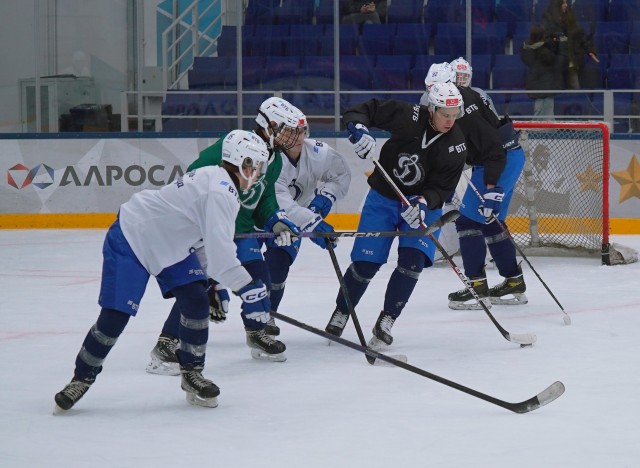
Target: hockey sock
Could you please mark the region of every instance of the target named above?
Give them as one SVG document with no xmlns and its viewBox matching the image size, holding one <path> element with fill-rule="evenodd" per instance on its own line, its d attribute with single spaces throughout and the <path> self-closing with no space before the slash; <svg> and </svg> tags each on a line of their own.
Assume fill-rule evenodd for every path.
<svg viewBox="0 0 640 468">
<path fill-rule="evenodd" d="M 484 234 L 487 245 L 497 267 L 500 275 L 506 278 L 516 276 L 520 273 L 516 257 L 516 251 L 512 241 L 510 239 L 508 233 L 504 231 L 496 221 L 484 226 Z M 506 222 L 501 222 L 507 230 Z"/>
<path fill-rule="evenodd" d="M 485 226 L 462 215 L 456 221 L 456 227 L 460 242 L 460 250 L 466 276 L 471 278 L 480 276 L 485 265 L 486 251 L 486 247 L 485 240 L 483 236 L 483 227 Z"/>
<path fill-rule="evenodd" d="M 380 268 L 381 264 L 363 261 L 356 261 L 351 264 L 344 276 L 344 280 L 352 306 L 356 306 L 366 290 L 371 280 Z M 341 288 L 336 299 L 336 308 L 344 313 L 350 313 L 348 308 Z"/>
<path fill-rule="evenodd" d="M 195 282 L 173 288 L 171 291 L 176 298 L 176 306 L 180 311 L 179 335 L 180 348 L 177 354 L 181 366 L 192 367 L 199 367 L 204 365 L 209 323 L 209 302 L 205 287 L 202 282 Z"/>
<path fill-rule="evenodd" d="M 169 315 L 165 321 L 161 332 L 170 335 L 171 337 L 178 338 L 179 333 L 180 319 L 180 309 L 177 304 L 175 301 Z"/>
<path fill-rule="evenodd" d="M 268 267 L 271 280 L 271 290 L 270 294 L 271 306 L 271 310 L 276 311 L 283 297 L 287 279 L 292 261 L 291 257 L 284 249 L 278 248 L 269 248 L 265 253 L 265 260 Z"/>
<path fill-rule="evenodd" d="M 249 273 L 254 281 L 260 279 L 265 284 L 267 291 L 271 291 L 272 287 L 271 279 L 268 267 L 266 262 L 262 260 L 256 260 L 242 265 Z M 241 315 L 245 329 L 252 330 L 259 330 L 264 328 L 266 324 L 246 318 L 244 308 L 242 308 Z"/>
<path fill-rule="evenodd" d="M 396 318 L 400 315 L 404 307 L 408 301 L 417 283 L 419 277 L 424 267 L 427 256 L 422 252 L 413 248 L 402 247 L 398 249 L 398 260 L 396 269 L 393 272 L 388 283 L 384 303 L 384 313 Z"/>
<path fill-rule="evenodd" d="M 118 338 L 126 326 L 130 317 L 128 314 L 112 309 L 107 309 L 103 308 L 100 313 L 96 322 L 89 331 L 84 340 L 80 351 L 77 356 L 75 363 L 75 370 L 74 374 L 75 378 L 87 382 L 93 382 L 98 374 L 102 371 L 102 363 L 116 342 Z"/>
</svg>

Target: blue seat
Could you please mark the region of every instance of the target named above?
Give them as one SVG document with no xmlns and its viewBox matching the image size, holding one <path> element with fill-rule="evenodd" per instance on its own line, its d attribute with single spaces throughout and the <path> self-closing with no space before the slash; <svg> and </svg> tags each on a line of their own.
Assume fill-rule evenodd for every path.
<svg viewBox="0 0 640 468">
<path fill-rule="evenodd" d="M 485 89 L 489 88 L 491 71 L 493 64 L 493 56 L 489 54 L 474 55 L 473 54 L 471 61 L 472 70 L 473 72 L 471 86 L 473 86 Z"/>
<path fill-rule="evenodd" d="M 341 88 L 345 90 L 367 90 L 371 89 L 371 73 L 373 69 L 375 57 L 371 56 L 340 56 L 340 72 Z"/>
<path fill-rule="evenodd" d="M 327 32 L 324 24 L 291 24 L 289 27 L 289 35 L 296 37 L 321 37 Z M 327 33 L 332 35 L 332 29 Z"/>
<path fill-rule="evenodd" d="M 302 110 L 308 118 L 311 116 L 334 116 L 334 98 L 333 94 L 329 94 L 308 92 L 309 93 L 283 93 L 283 98 Z M 311 125 L 315 128 L 315 125 Z"/>
<path fill-rule="evenodd" d="M 630 54 L 640 54 L 640 23 L 638 26 L 638 32 L 632 32 L 630 35 L 629 48 Z"/>
<path fill-rule="evenodd" d="M 628 53 L 629 50 L 630 22 L 619 22 L 617 21 L 598 24 L 595 35 L 596 49 L 598 52 L 611 54 Z"/>
<path fill-rule="evenodd" d="M 378 54 L 390 54 L 392 50 L 392 41 L 390 37 L 385 37 L 367 36 L 361 35 L 357 41 L 360 55 L 370 55 L 372 56 Z"/>
<path fill-rule="evenodd" d="M 472 50 L 474 54 L 504 54 L 507 37 L 507 23 L 503 22 L 493 22 L 495 23 L 479 24 L 473 24 L 472 33 Z"/>
<path fill-rule="evenodd" d="M 428 55 L 429 51 L 429 44 L 430 40 L 429 37 L 424 37 L 420 39 L 410 36 L 406 36 L 396 35 L 393 39 L 393 43 L 392 52 L 395 54 L 421 54 Z"/>
<path fill-rule="evenodd" d="M 587 60 L 580 74 L 580 86 L 584 89 L 605 89 L 606 65 L 606 61 L 602 60 L 600 64 L 595 63 L 591 60 Z"/>
<path fill-rule="evenodd" d="M 334 87 L 334 56 L 304 56 L 302 60 L 302 65 L 299 76 L 299 85 L 301 89 L 332 90 Z"/>
<path fill-rule="evenodd" d="M 224 70 L 225 72 L 224 60 L 222 60 L 220 65 L 216 68 L 194 68 L 188 71 L 188 81 L 190 90 L 223 90 L 225 87 L 225 79 Z"/>
<path fill-rule="evenodd" d="M 432 37 L 434 32 L 430 23 L 409 23 L 405 24 L 401 24 L 397 26 L 396 36 L 409 37 L 413 38 L 417 41 L 421 41 L 428 40 Z"/>
<path fill-rule="evenodd" d="M 573 7 L 573 11 L 578 23 L 582 23 L 586 24 L 591 23 L 599 23 L 607 21 L 608 17 L 609 0 L 579 0 Z"/>
<path fill-rule="evenodd" d="M 271 24 L 259 24 L 252 26 L 253 30 L 249 29 L 246 35 L 261 38 L 267 38 L 278 37 L 276 38 L 286 37 L 290 35 L 290 26 L 286 24 L 285 25 Z"/>
<path fill-rule="evenodd" d="M 472 20 L 474 24 L 474 28 L 478 25 L 492 24 L 495 19 L 496 0 L 473 0 L 471 4 Z M 465 3 L 463 2 L 460 7 L 465 9 Z"/>
<path fill-rule="evenodd" d="M 320 44 L 323 39 L 322 36 L 309 37 L 307 36 L 297 36 L 291 35 L 285 43 L 285 54 L 289 56 L 304 56 L 308 55 L 313 56 L 318 55 L 320 51 Z"/>
<path fill-rule="evenodd" d="M 262 89 L 293 89 L 297 88 L 297 81 L 301 63 L 301 58 L 298 56 L 268 56 L 266 59 L 265 68 L 260 72 L 262 75 Z"/>
<path fill-rule="evenodd" d="M 607 89 L 630 89 L 635 85 L 634 75 L 628 67 L 616 68 L 618 67 L 609 67 L 607 71 Z"/>
<path fill-rule="evenodd" d="M 510 97 L 508 94 L 498 93 L 491 93 L 489 96 L 494 105 L 495 108 L 498 114 L 502 116 L 508 113 L 507 108 L 508 101 Z M 475 71 L 474 74 L 475 76 Z"/>
<path fill-rule="evenodd" d="M 496 55 L 494 58 L 494 65 L 492 71 L 492 84 L 493 89 L 500 89 L 511 90 L 524 89 L 526 67 L 518 55 Z"/>
<path fill-rule="evenodd" d="M 429 0 L 423 9 L 424 22 L 432 25 L 432 27 L 438 27 L 444 24 L 464 21 L 464 9 L 460 2 L 455 0 Z"/>
<path fill-rule="evenodd" d="M 611 0 L 609 5 L 608 14 L 608 21 L 623 21 L 640 20 L 640 12 L 638 9 L 638 4 L 628 0 Z"/>
<path fill-rule="evenodd" d="M 421 0 L 398 0 L 400 1 L 391 2 L 387 8 L 387 19 L 388 23 L 420 23 L 422 19 L 423 1 Z"/>
<path fill-rule="evenodd" d="M 632 93 L 614 93 L 614 114 L 619 115 L 630 115 L 631 113 Z M 614 119 L 614 133 L 627 133 L 629 130 L 629 118 L 624 118 Z"/>
<path fill-rule="evenodd" d="M 501 0 L 496 6 L 496 12 L 495 17 L 498 22 L 507 22 L 507 36 L 512 37 L 515 31 L 516 22 L 529 21 L 532 19 L 533 11 L 533 0 Z"/>
<path fill-rule="evenodd" d="M 321 25 L 319 24 L 325 25 L 329 24 L 333 24 L 334 14 L 334 2 L 328 1 L 319 1 L 319 2 L 314 15 L 316 20 L 316 24 Z M 338 20 L 340 20 L 340 10 Z M 340 6 L 337 7 L 340 8 Z"/>
<path fill-rule="evenodd" d="M 261 104 L 267 99 L 273 95 L 269 93 L 243 93 L 243 114 L 256 115 Z M 235 99 L 235 96 L 232 97 Z"/>
<path fill-rule="evenodd" d="M 277 10 L 277 24 L 312 24 L 312 20 L 314 13 L 314 0 L 282 0 L 282 4 L 279 10 Z"/>
<path fill-rule="evenodd" d="M 506 107 L 506 113 L 513 117 L 516 116 L 533 116 L 533 101 L 527 95 L 513 94 L 510 98 Z"/>
<path fill-rule="evenodd" d="M 450 35 L 448 36 L 437 34 L 434 41 L 434 50 L 435 54 L 446 55 L 453 57 L 464 55 L 466 51 L 466 38 L 464 35 L 458 36 Z"/>
<path fill-rule="evenodd" d="M 245 39 L 244 44 L 249 51 L 251 56 L 262 57 L 276 55 L 285 55 L 285 48 L 289 38 L 283 37 L 266 37 L 252 36 Z"/>
<path fill-rule="evenodd" d="M 557 95 L 555 98 L 554 114 L 559 117 L 568 116 L 589 116 L 594 119 L 598 118 L 602 118 L 603 110 L 602 100 L 596 102 L 590 95 L 582 93 L 578 94 L 573 93 L 571 94 L 565 94 Z"/>
<path fill-rule="evenodd" d="M 377 67 L 371 72 L 372 84 L 372 89 L 381 90 L 394 90 L 392 91 L 406 90 L 408 86 L 408 69 L 399 69 L 377 68 Z"/>
<path fill-rule="evenodd" d="M 375 65 L 377 69 L 401 69 L 408 70 L 412 67 L 413 61 L 413 56 L 408 54 L 396 55 L 381 55 L 383 54 L 375 56 Z"/>
</svg>

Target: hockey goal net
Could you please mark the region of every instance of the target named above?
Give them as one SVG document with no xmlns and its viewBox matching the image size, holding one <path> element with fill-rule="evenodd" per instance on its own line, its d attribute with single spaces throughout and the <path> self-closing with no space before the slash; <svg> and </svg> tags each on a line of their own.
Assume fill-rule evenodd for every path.
<svg viewBox="0 0 640 468">
<path fill-rule="evenodd" d="M 510 204 L 508 223 L 512 236 L 525 253 L 536 255 L 600 255 L 604 264 L 627 263 L 617 258 L 618 253 L 609 243 L 609 200 L 608 196 L 609 166 L 609 130 L 605 123 L 597 122 L 517 122 L 515 126 L 520 132 L 520 142 L 526 156 L 526 163 Z"/>
</svg>

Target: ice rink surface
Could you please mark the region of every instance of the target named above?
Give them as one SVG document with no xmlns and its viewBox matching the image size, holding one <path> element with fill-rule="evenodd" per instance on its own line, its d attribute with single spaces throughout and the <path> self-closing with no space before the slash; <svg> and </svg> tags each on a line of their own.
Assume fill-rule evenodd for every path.
<svg viewBox="0 0 640 468">
<path fill-rule="evenodd" d="M 221 388 L 219 408 L 211 409 L 189 406 L 177 377 L 150 375 L 143 370 L 172 303 L 161 298 L 155 280 L 151 279 L 137 317 L 132 320 L 106 361 L 103 372 L 83 399 L 65 415 L 53 416 L 53 396 L 71 379 L 75 358 L 86 333 L 97 317 L 103 230 L 0 230 L 0 468 L 55 467 L 75 468 L 242 467 L 314 468 L 319 467 L 459 467 L 524 468 L 555 467 L 606 468 L 640 467 L 639 429 L 640 411 L 640 263 L 605 268 L 594 258 L 530 258 L 531 262 L 572 318 L 572 326 L 564 326 L 560 309 L 525 263 L 528 306 L 494 306 L 491 313 L 510 333 L 536 333 L 537 345 L 523 349 L 505 340 L 483 311 L 449 311 L 446 295 L 463 285 L 449 267 L 425 269 L 411 300 L 393 328 L 394 343 L 389 352 L 406 354 L 413 366 L 511 403 L 528 399 L 559 379 L 567 386 L 563 397 L 529 414 L 516 414 L 401 368 L 369 366 L 361 353 L 280 322 L 288 358 L 284 364 L 252 360 L 238 313 L 240 300 L 232 299 L 232 314 L 224 325 L 211 325 L 205 373 Z M 328 253 L 305 239 L 298 262 L 294 264 L 280 312 L 323 330 L 334 307 L 338 284 Z M 368 339 L 381 307 L 387 280 L 396 264 L 394 256 L 373 281 L 356 311 Z M 336 251 L 343 270 L 348 266 L 351 241 L 343 239 Z M 617 236 L 614 241 L 640 250 L 640 236 Z M 342 337 L 358 341 L 351 321 Z M 498 283 L 497 270 L 487 270 L 491 285 Z"/>
</svg>

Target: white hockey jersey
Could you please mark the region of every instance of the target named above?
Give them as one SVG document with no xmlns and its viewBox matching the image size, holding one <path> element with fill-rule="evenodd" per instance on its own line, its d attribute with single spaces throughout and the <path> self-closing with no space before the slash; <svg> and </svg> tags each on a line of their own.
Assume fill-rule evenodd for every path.
<svg viewBox="0 0 640 468">
<path fill-rule="evenodd" d="M 208 263 L 207 268 L 208 275 L 235 291 L 251 282 L 251 277 L 237 259 L 234 238 L 236 217 L 240 206 L 237 191 L 227 171 L 217 166 L 207 166 L 187 173 L 180 179 L 158 190 L 145 190 L 138 193 L 121 206 L 119 217 L 123 233 L 140 262 L 152 275 L 156 275 L 166 268 L 186 258 L 190 252 L 190 248 L 202 239 Z"/>
<path fill-rule="evenodd" d="M 301 226 L 306 225 L 318 215 L 306 207 L 315 197 L 317 188 L 319 193 L 324 193 L 335 201 L 346 197 L 351 180 L 351 171 L 343 156 L 327 144 L 313 139 L 305 139 L 301 151 L 300 157 L 295 165 L 287 156 L 283 154 L 283 166 L 279 177 L 276 183 L 276 195 L 279 206 L 296 225 Z"/>
</svg>

